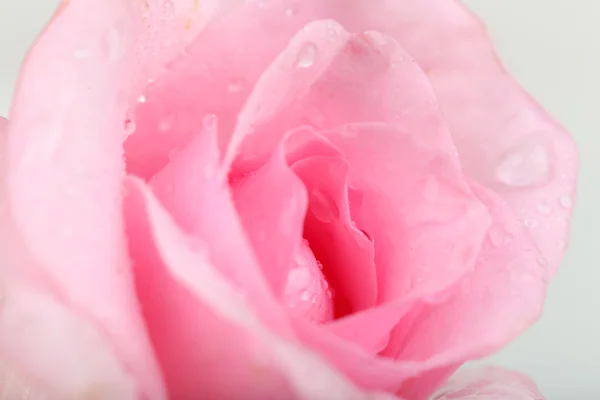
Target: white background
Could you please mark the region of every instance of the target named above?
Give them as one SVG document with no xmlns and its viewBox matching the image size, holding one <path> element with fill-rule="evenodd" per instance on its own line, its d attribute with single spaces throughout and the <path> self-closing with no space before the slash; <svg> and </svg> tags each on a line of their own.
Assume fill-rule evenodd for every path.
<svg viewBox="0 0 600 400">
<path fill-rule="evenodd" d="M 582 158 L 578 200 L 574 221 L 570 251 L 559 274 L 552 284 L 544 316 L 536 326 L 494 358 L 497 363 L 526 372 L 536 380 L 549 400 L 600 400 L 600 256 L 600 165 L 600 0 L 467 0 L 468 4 L 484 18 L 503 58 L 509 69 L 542 104 L 571 130 L 579 145 Z M 46 22 L 58 4 L 58 0 L 0 0 L 0 115 L 6 116 L 20 63 L 29 45 Z"/>
</svg>

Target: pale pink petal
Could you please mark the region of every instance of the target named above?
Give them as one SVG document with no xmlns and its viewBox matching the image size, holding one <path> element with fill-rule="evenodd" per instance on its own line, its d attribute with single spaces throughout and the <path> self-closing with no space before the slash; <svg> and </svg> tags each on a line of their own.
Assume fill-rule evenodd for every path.
<svg viewBox="0 0 600 400">
<path fill-rule="evenodd" d="M 499 400 L 545 400 L 545 398 L 539 391 L 535 383 L 528 377 L 522 374 L 497 367 L 487 367 L 476 369 L 469 369 L 461 371 L 452 378 L 431 400 L 486 400 L 490 399 Z"/>
<path fill-rule="evenodd" d="M 7 130 L 8 137 L 7 166 L 8 205 L 13 219 L 36 263 L 36 268 L 51 281 L 68 306 L 78 309 L 109 338 L 121 361 L 141 385 L 140 391 L 151 400 L 165 398 L 161 376 L 139 315 L 130 277 L 121 219 L 121 185 L 124 174 L 121 143 L 133 127 L 127 120 L 126 111 L 150 78 L 154 78 L 213 13 L 218 1 L 202 2 L 208 8 L 194 11 L 194 0 L 172 0 L 175 12 L 172 16 L 159 0 L 133 2 L 117 0 L 95 1 L 70 0 L 63 3 L 28 55 L 21 72 Z"/>
<path fill-rule="evenodd" d="M 256 2 L 248 2 L 212 24 L 198 36 L 181 57 L 169 67 L 168 73 L 149 87 L 143 102 L 135 109 L 137 130 L 125 143 L 128 171 L 144 178 L 149 178 L 167 164 L 170 152 L 185 145 L 195 133 L 205 114 L 215 114 L 220 122 L 220 148 L 225 149 L 238 124 L 227 158 L 235 156 L 238 145 L 248 132 L 249 125 L 255 120 L 272 116 L 279 104 L 286 105 L 303 91 L 327 66 L 330 60 L 345 42 L 347 36 L 339 25 L 331 21 L 314 22 L 290 41 L 298 29 L 289 32 L 289 37 L 272 35 L 267 8 L 257 7 Z M 309 68 L 295 68 L 300 50 L 311 53 L 313 44 L 319 46 L 319 57 L 313 60 Z M 283 67 L 288 71 L 285 76 L 295 72 L 284 84 L 270 85 L 271 77 Z M 286 130 L 279 130 L 275 140 L 269 142 L 269 151 L 276 146 Z M 252 89 L 263 74 L 269 86 L 262 85 L 257 91 Z M 248 36 L 253 38 L 251 50 L 247 45 Z M 246 102 L 245 112 L 237 118 Z M 290 27 L 282 25 L 282 29 L 287 31 Z"/>
<path fill-rule="evenodd" d="M 103 398 L 137 399 L 137 384 L 123 369 L 121 362 L 95 328 L 76 315 L 38 287 L 27 286 L 23 283 L 13 280 L 3 280 L 2 309 L 0 316 L 0 353 L 11 370 L 23 372 L 20 376 L 33 387 L 43 389 L 40 393 L 67 399 Z M 8 383 L 1 390 L 17 390 Z"/>
<path fill-rule="evenodd" d="M 553 276 L 565 252 L 575 189 L 577 166 L 577 151 L 569 134 L 530 97 L 520 87 L 499 62 L 483 23 L 458 0 L 392 1 L 374 1 L 363 0 L 360 6 L 346 7 L 339 20 L 351 30 L 376 29 L 390 34 L 400 42 L 426 72 L 433 85 L 438 101 L 458 149 L 465 172 L 480 183 L 496 192 L 509 203 L 515 214 L 530 231 L 536 243 L 548 261 L 547 277 Z"/>
<path fill-rule="evenodd" d="M 426 304 L 413 319 L 410 325 L 399 325 L 392 335 L 388 348 L 382 353 L 386 356 L 405 360 L 420 361 L 432 370 L 449 367 L 453 368 L 468 360 L 487 356 L 515 338 L 540 317 L 546 292 L 546 260 L 537 249 L 527 233 L 512 216 L 512 211 L 498 196 L 476 183 L 472 183 L 472 188 L 480 200 L 487 205 L 494 221 L 478 259 L 475 270 L 464 277 L 449 298 L 440 304 Z M 421 399 L 434 390 L 447 373 L 434 373 L 406 385 L 400 393 L 409 398 Z"/>
<path fill-rule="evenodd" d="M 285 317 L 267 281 L 237 213 L 228 185 L 226 169 L 222 167 L 216 140 L 217 136 L 216 120 L 213 116 L 205 118 L 204 125 L 198 127 L 198 133 L 186 147 L 171 155 L 171 161 L 164 169 L 154 176 L 150 184 L 156 196 L 169 211 L 179 226 L 208 246 L 212 251 L 212 255 L 215 265 L 234 287 L 244 290 L 249 299 L 270 327 L 282 332 L 288 330 Z"/>
<path fill-rule="evenodd" d="M 308 201 L 305 187 L 289 168 L 286 158 L 285 140 L 275 151 L 268 162 L 257 171 L 240 178 L 232 185 L 233 198 L 242 223 L 257 256 L 259 262 L 276 295 L 281 295 L 284 290 L 287 278 L 294 263 L 294 254 L 301 250 L 303 224 Z"/>
<path fill-rule="evenodd" d="M 133 254 L 143 268 L 136 269 L 138 291 L 145 307 L 144 313 L 168 381 L 172 396 L 184 395 L 195 398 L 237 399 L 250 393 L 261 399 L 343 400 L 360 399 L 395 399 L 390 395 L 367 394 L 360 391 L 311 352 L 268 331 L 244 300 L 243 294 L 232 288 L 214 266 L 212 247 L 185 236 L 177 227 L 146 186 L 141 182 L 131 179 L 128 183 L 129 193 L 125 207 Z"/>
</svg>

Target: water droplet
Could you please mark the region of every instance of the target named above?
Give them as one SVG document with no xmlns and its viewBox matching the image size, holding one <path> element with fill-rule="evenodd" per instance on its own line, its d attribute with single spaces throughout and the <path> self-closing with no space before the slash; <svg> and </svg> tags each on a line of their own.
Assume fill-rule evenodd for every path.
<svg viewBox="0 0 600 400">
<path fill-rule="evenodd" d="M 331 299 L 333 297 L 333 293 L 332 290 L 328 289 L 327 288 L 326 293 L 327 298 Z"/>
<path fill-rule="evenodd" d="M 440 189 L 440 185 L 438 180 L 433 176 L 429 176 L 426 181 L 423 191 L 423 195 L 426 202 L 432 203 L 436 202 L 439 196 Z"/>
<path fill-rule="evenodd" d="M 540 266 L 546 268 L 548 264 L 548 260 L 544 257 L 541 257 L 537 258 L 537 261 Z"/>
<path fill-rule="evenodd" d="M 300 300 L 305 301 L 306 301 L 310 300 L 311 296 L 311 293 L 307 290 L 302 290 L 301 294 L 300 295 Z"/>
<path fill-rule="evenodd" d="M 327 280 L 324 279 L 322 282 L 322 286 L 324 290 L 327 290 L 329 288 L 329 284 Z"/>
<path fill-rule="evenodd" d="M 319 261 L 317 261 L 317 265 L 319 269 L 319 270 L 323 270 L 323 264 Z"/>
<path fill-rule="evenodd" d="M 228 86 L 228 91 L 232 93 L 236 93 L 241 91 L 243 88 L 245 84 L 245 80 L 242 78 L 235 78 L 230 81 L 230 82 Z"/>
<path fill-rule="evenodd" d="M 170 19 L 174 17 L 175 15 L 176 10 L 175 8 L 175 4 L 173 0 L 166 0 L 163 5 L 163 9 L 165 17 Z"/>
<path fill-rule="evenodd" d="M 295 8 L 291 7 L 288 7 L 285 12 L 286 16 L 291 17 L 297 15 L 297 10 Z"/>
<path fill-rule="evenodd" d="M 572 208 L 573 204 L 573 202 L 570 196 L 568 195 L 562 195 L 559 200 L 559 204 L 564 208 L 568 209 Z"/>
<path fill-rule="evenodd" d="M 134 133 L 135 132 L 137 127 L 134 119 L 130 117 L 128 117 L 124 122 L 124 130 L 127 137 Z"/>
<path fill-rule="evenodd" d="M 317 295 L 315 294 L 313 294 L 311 298 L 311 303 L 316 304 L 316 303 L 318 299 Z"/>
<path fill-rule="evenodd" d="M 142 94 L 138 99 L 139 102 L 141 103 L 145 103 L 147 101 L 146 96 Z"/>
<path fill-rule="evenodd" d="M 301 68 L 309 68 L 313 66 L 316 60 L 317 54 L 317 46 L 312 42 L 306 42 L 300 49 L 296 61 L 296 65 Z"/>
<path fill-rule="evenodd" d="M 538 225 L 538 221 L 536 219 L 530 218 L 528 218 L 523 221 L 523 223 L 524 225 L 529 228 L 534 228 Z"/>
<path fill-rule="evenodd" d="M 543 215 L 548 215 L 552 214 L 553 210 L 551 206 L 550 206 L 545 202 L 543 202 L 539 204 L 537 208 L 538 212 Z"/>
<path fill-rule="evenodd" d="M 319 188 L 317 188 L 312 191 L 310 199 L 310 209 L 315 218 L 323 222 L 328 223 L 338 219 L 340 215 L 339 208 L 329 193 Z"/>
<path fill-rule="evenodd" d="M 538 144 L 523 144 L 505 154 L 495 170 L 495 176 L 498 181 L 503 184 L 510 187 L 521 188 L 536 186 L 541 184 L 548 180 L 550 172 L 550 156 L 546 148 Z"/>
</svg>

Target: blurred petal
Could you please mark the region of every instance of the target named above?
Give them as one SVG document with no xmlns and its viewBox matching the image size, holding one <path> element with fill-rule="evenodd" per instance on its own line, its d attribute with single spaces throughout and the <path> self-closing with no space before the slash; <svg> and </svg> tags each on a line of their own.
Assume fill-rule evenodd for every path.
<svg viewBox="0 0 600 400">
<path fill-rule="evenodd" d="M 150 399 L 161 399 L 166 396 L 157 364 L 152 353 L 138 309 L 129 272 L 121 216 L 121 186 L 124 175 L 121 143 L 134 126 L 125 116 L 131 100 L 137 98 L 149 79 L 161 73 L 164 67 L 213 14 L 219 1 L 204 1 L 202 11 L 194 6 L 194 0 L 172 0 L 173 12 L 159 0 L 133 2 L 117 0 L 95 1 L 72 0 L 63 2 L 49 25 L 38 39 L 25 60 L 18 83 L 8 126 L 7 195 L 11 215 L 40 273 L 53 283 L 68 307 L 76 308 L 107 336 L 121 361 L 132 373 L 141 386 L 140 391 Z"/>
<path fill-rule="evenodd" d="M 545 400 L 545 397 L 541 394 L 533 381 L 528 377 L 516 372 L 510 371 L 497 367 L 488 367 L 476 369 L 467 369 L 456 374 L 431 400 L 486 400 L 490 399 L 499 400 Z"/>
</svg>

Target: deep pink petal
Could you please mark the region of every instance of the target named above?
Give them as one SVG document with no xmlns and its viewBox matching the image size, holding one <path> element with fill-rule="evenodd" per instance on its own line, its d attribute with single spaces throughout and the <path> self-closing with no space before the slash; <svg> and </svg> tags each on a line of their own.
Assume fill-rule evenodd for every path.
<svg viewBox="0 0 600 400">
<path fill-rule="evenodd" d="M 298 130 L 286 135 L 267 163 L 257 170 L 233 179 L 232 190 L 238 213 L 259 261 L 276 294 L 281 296 L 283 303 L 287 305 L 290 313 L 318 322 L 324 322 L 333 318 L 332 294 L 328 280 L 324 277 L 321 263 L 317 261 L 307 241 L 303 239 L 304 223 L 308 201 L 307 190 L 303 183 L 290 168 L 288 164 L 316 154 L 339 154 L 333 147 L 313 132 Z"/>
<path fill-rule="evenodd" d="M 293 170 L 304 183 L 309 193 L 309 206 L 304 225 L 304 234 L 317 258 L 324 265 L 324 273 L 333 290 L 336 316 L 344 315 L 371 307 L 375 304 L 377 297 L 377 280 L 374 259 L 373 243 L 354 224 L 351 219 L 347 193 L 348 166 L 345 160 L 339 157 L 314 156 L 297 162 L 293 165 Z"/>
<path fill-rule="evenodd" d="M 233 286 L 244 291 L 270 327 L 282 332 L 288 330 L 280 305 L 275 302 L 275 296 L 265 280 L 263 271 L 243 228 L 232 199 L 227 180 L 227 170 L 222 167 L 216 140 L 217 136 L 216 118 L 212 117 L 205 117 L 204 124 L 198 128 L 198 133 L 186 147 L 176 153 L 172 154 L 170 163 L 153 178 L 150 184 L 156 196 L 169 211 L 176 221 L 185 231 L 204 243 L 211 249 L 213 261 L 221 274 L 228 279 Z"/>
<path fill-rule="evenodd" d="M 146 186 L 131 178 L 128 182 L 129 193 L 125 207 L 133 255 L 143 268 L 136 269 L 138 290 L 145 306 L 144 313 L 173 396 L 183 395 L 201 398 L 237 399 L 250 393 L 261 399 L 300 399 L 305 400 L 394 399 L 387 395 L 368 395 L 359 391 L 334 370 L 309 351 L 274 334 L 263 326 L 240 292 L 232 288 L 213 265 L 213 247 L 199 242 L 180 231 Z"/>
<path fill-rule="evenodd" d="M 528 377 L 522 374 L 497 367 L 487 367 L 476 369 L 468 369 L 460 372 L 455 376 L 434 396 L 432 400 L 485 400 L 493 398 L 495 400 L 545 400 L 545 398 L 539 391 L 535 383 Z"/>
</svg>

